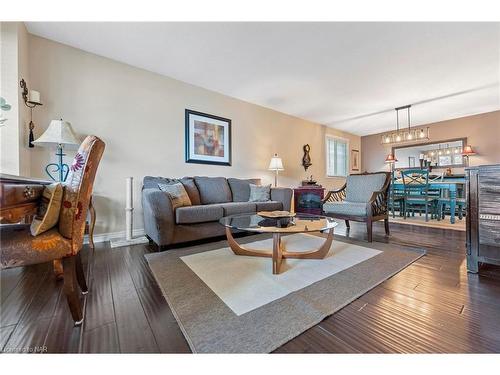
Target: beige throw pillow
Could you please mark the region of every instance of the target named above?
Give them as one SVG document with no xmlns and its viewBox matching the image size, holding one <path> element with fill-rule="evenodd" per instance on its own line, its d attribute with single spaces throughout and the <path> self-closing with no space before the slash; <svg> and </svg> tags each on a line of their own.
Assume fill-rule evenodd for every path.
<svg viewBox="0 0 500 375">
<path fill-rule="evenodd" d="M 167 193 L 170 199 L 174 210 L 179 207 L 186 206 L 191 206 L 191 201 L 183 184 L 179 182 L 171 184 L 158 184 L 159 189 Z"/>
<path fill-rule="evenodd" d="M 40 204 L 36 214 L 30 227 L 31 235 L 36 236 L 47 231 L 57 225 L 62 201 L 63 191 L 63 185 L 60 183 L 56 183 L 45 186 L 43 192 Z"/>
<path fill-rule="evenodd" d="M 262 185 L 264 186 L 259 185 L 249 184 L 250 188 L 250 193 L 249 202 L 265 202 L 270 200 L 270 195 L 271 185 Z"/>
</svg>

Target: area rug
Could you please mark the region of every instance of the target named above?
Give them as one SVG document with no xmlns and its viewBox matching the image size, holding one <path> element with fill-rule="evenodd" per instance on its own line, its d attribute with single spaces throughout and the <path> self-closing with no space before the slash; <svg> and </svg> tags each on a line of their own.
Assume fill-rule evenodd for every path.
<svg viewBox="0 0 500 375">
<path fill-rule="evenodd" d="M 356 242 L 336 237 L 327 257 L 322 260 L 285 259 L 280 275 L 272 275 L 270 258 L 235 256 L 224 241 L 210 244 L 146 255 L 150 268 L 193 352 L 204 353 L 269 353 L 343 307 L 404 268 L 426 253 L 422 250 L 404 248 L 390 244 Z M 325 240 L 317 236 L 297 234 L 283 237 L 287 249 L 298 251 L 310 249 Z M 259 235 L 237 240 L 256 249 L 272 248 L 272 241 L 268 235 Z"/>
<path fill-rule="evenodd" d="M 416 216 L 404 219 L 403 217 L 397 216 L 394 219 L 391 215 L 388 221 L 399 224 L 420 226 L 441 229 L 447 229 L 459 231 L 466 231 L 466 220 L 464 217 L 461 221 L 457 216 L 454 224 L 451 224 L 449 215 L 446 215 L 444 219 L 438 221 L 435 219 L 429 219 L 428 223 L 425 220 L 425 216 L 416 215 Z"/>
</svg>

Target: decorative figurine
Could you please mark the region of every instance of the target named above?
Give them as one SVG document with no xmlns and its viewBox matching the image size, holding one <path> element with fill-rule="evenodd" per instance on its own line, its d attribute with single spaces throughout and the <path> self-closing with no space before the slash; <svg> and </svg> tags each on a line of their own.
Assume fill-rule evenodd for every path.
<svg viewBox="0 0 500 375">
<path fill-rule="evenodd" d="M 302 186 L 318 186 L 320 185 L 317 185 L 317 181 L 313 179 L 313 178 L 312 174 L 308 179 L 302 181 Z"/>
</svg>

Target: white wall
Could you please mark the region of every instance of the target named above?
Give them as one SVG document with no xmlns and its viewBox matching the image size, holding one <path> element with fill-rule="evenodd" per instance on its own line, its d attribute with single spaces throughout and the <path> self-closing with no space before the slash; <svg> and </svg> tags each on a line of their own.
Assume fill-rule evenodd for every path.
<svg viewBox="0 0 500 375">
<path fill-rule="evenodd" d="M 280 186 L 297 186 L 302 179 L 311 174 L 328 188 L 339 186 L 344 180 L 337 178 L 326 178 L 325 155 L 325 133 L 349 138 L 351 148 L 360 149 L 360 137 L 287 115 L 95 55 L 45 39 L 30 35 L 30 83 L 41 92 L 46 103 L 36 114 L 37 130 L 34 138 L 39 136 L 52 119 L 63 118 L 71 122 L 80 137 L 93 133 L 106 141 L 106 149 L 97 176 L 94 192 L 97 214 L 96 234 L 124 230 L 124 180 L 128 175 L 135 178 L 135 228 L 142 228 L 142 214 L 140 202 L 140 184 L 145 175 L 176 177 L 199 175 L 235 177 L 261 177 L 265 183 L 273 183 L 273 173 L 266 170 L 271 157 L 276 151 L 283 159 L 285 170 L 280 175 Z M 184 163 L 184 112 L 186 108 L 221 116 L 232 120 L 232 167 Z M 45 164 L 54 159 L 54 151 L 36 147 L 31 153 L 31 175 L 43 177 Z M 301 165 L 302 146 L 307 143 L 311 145 L 312 166 L 305 172 Z"/>
<path fill-rule="evenodd" d="M 28 33 L 23 23 L 9 22 L 0 22 L 0 96 L 4 97 L 11 106 L 11 110 L 3 112 L 3 116 L 8 119 L 0 129 L 0 172 L 15 175 L 30 175 L 30 155 L 28 149 L 27 135 L 29 120 L 29 110 L 24 104 L 19 83 L 22 78 L 29 82 L 28 49 Z"/>
</svg>

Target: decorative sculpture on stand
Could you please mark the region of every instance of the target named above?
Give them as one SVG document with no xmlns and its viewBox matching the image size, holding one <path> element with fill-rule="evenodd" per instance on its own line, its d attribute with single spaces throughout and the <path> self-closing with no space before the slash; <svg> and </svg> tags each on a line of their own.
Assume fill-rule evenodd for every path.
<svg viewBox="0 0 500 375">
<path fill-rule="evenodd" d="M 303 146 L 304 155 L 302 159 L 302 164 L 306 172 L 311 165 L 312 165 L 311 161 L 310 152 L 310 146 L 311 145 L 307 144 Z"/>
</svg>

